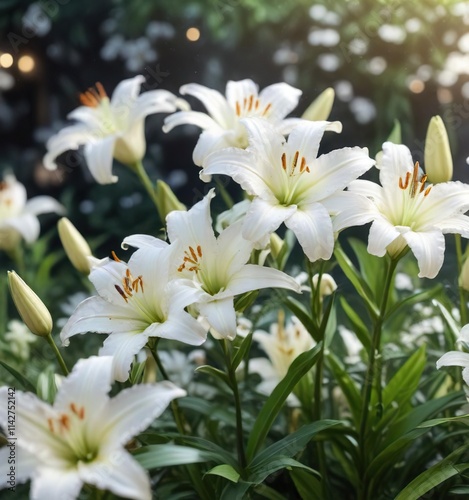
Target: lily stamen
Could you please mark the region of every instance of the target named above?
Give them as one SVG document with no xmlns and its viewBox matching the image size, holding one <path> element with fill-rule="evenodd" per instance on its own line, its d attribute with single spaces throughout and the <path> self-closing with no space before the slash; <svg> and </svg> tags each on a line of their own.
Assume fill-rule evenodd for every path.
<svg viewBox="0 0 469 500">
<path fill-rule="evenodd" d="M 82 104 L 89 107 L 96 107 L 100 105 L 101 100 L 107 97 L 107 95 L 104 88 L 100 82 L 96 82 L 95 87 L 91 87 L 86 91 L 80 94 L 79 98 L 81 103 Z"/>
</svg>

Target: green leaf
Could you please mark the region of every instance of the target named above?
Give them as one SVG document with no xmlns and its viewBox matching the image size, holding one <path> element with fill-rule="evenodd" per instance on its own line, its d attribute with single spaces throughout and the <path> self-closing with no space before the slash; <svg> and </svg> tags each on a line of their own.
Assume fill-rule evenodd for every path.
<svg viewBox="0 0 469 500">
<path fill-rule="evenodd" d="M 133 363 L 132 366 L 130 373 L 129 380 L 132 385 L 135 385 L 140 383 L 142 379 L 145 368 L 146 362 L 144 361 L 140 363 Z"/>
<path fill-rule="evenodd" d="M 368 328 L 362 320 L 359 315 L 353 307 L 347 302 L 345 298 L 341 296 L 339 300 L 344 311 L 351 322 L 355 333 L 360 341 L 363 345 L 366 352 L 369 352 L 371 348 L 371 341 L 369 332 Z"/>
<path fill-rule="evenodd" d="M 289 394 L 291 393 L 298 382 L 312 367 L 318 359 L 322 346 L 322 341 L 311 350 L 301 354 L 292 362 L 286 375 L 275 388 L 260 411 L 258 416 L 254 424 L 247 446 L 247 453 L 248 461 L 251 461 L 263 443 L 272 425 L 283 406 Z"/>
<path fill-rule="evenodd" d="M 383 393 L 383 401 L 384 411 L 390 404 L 397 404 L 401 409 L 408 403 L 415 392 L 416 391 L 426 363 L 426 356 L 425 345 L 422 345 L 404 364 L 395 374 L 385 387 Z"/>
<path fill-rule="evenodd" d="M 295 468 L 291 470 L 290 469 L 289 473 L 302 500 L 323 500 L 322 488 L 320 480 L 314 475 L 310 472 L 306 470 L 298 468 Z"/>
<path fill-rule="evenodd" d="M 314 470 L 307 466 L 289 457 L 278 456 L 276 457 L 272 457 L 270 461 L 265 463 L 263 466 L 260 466 L 253 469 L 249 469 L 250 473 L 248 477 L 248 481 L 255 484 L 258 484 L 262 482 L 270 475 L 279 470 L 287 468 L 296 467 L 301 468 L 307 470 L 311 472 L 315 472 Z"/>
<path fill-rule="evenodd" d="M 7 364 L 0 360 L 0 365 L 4 367 L 20 384 L 25 390 L 34 393 L 36 389 L 34 385 L 25 377 L 16 370 Z"/>
<path fill-rule="evenodd" d="M 399 493 L 395 500 L 417 500 L 429 491 L 447 480 L 459 474 L 465 470 L 469 469 L 469 464 L 463 464 L 455 465 L 461 455 L 468 449 L 467 443 L 453 452 L 440 462 L 431 467 L 418 476 Z"/>
<path fill-rule="evenodd" d="M 247 292 L 241 295 L 234 300 L 234 307 L 236 311 L 241 312 L 245 311 L 247 308 L 251 306 L 256 299 L 259 293 L 259 290 L 255 290 L 253 291 Z"/>
<path fill-rule="evenodd" d="M 213 459 L 217 462 L 228 464 L 235 468 L 236 468 L 238 463 L 234 456 L 228 451 L 213 442 L 200 437 L 192 436 L 183 436 L 178 439 L 181 443 L 192 445 L 191 447 L 197 448 L 210 453 Z"/>
<path fill-rule="evenodd" d="M 282 495 L 272 488 L 264 484 L 258 484 L 254 489 L 255 493 L 259 495 L 270 500 L 285 500 L 285 496 Z"/>
<path fill-rule="evenodd" d="M 395 144 L 400 144 L 402 143 L 401 132 L 401 126 L 399 120 L 395 119 L 394 120 L 394 125 L 392 130 L 389 136 L 388 137 L 387 141 L 391 142 Z"/>
<path fill-rule="evenodd" d="M 39 398 L 51 404 L 54 402 L 57 391 L 55 380 L 55 374 L 53 368 L 49 368 L 44 371 L 40 373 L 37 380 L 36 389 L 36 393 Z"/>
<path fill-rule="evenodd" d="M 322 431 L 331 427 L 341 424 L 341 422 L 337 420 L 323 420 L 305 425 L 293 433 L 283 438 L 270 446 L 257 455 L 249 465 L 249 470 L 253 470 L 259 467 L 262 467 L 269 463 L 272 459 L 279 455 L 286 457 L 292 457 L 300 451 L 306 446 L 313 436 Z"/>
<path fill-rule="evenodd" d="M 420 424 L 432 416 L 449 408 L 454 401 L 462 395 L 456 392 L 440 398 L 427 401 L 424 403 L 419 405 L 406 414 L 397 419 L 389 428 L 383 448 L 387 446 L 397 439 L 413 429 L 417 428 Z M 448 419 L 440 419 L 445 421 Z"/>
<path fill-rule="evenodd" d="M 243 339 L 236 353 L 233 358 L 232 363 L 232 369 L 235 370 L 240 364 L 249 354 L 252 342 L 253 335 L 254 334 L 250 333 Z"/>
<path fill-rule="evenodd" d="M 320 341 L 320 335 L 318 330 L 312 318 L 309 310 L 300 302 L 292 297 L 288 296 L 285 300 L 285 304 L 300 321 L 312 336 L 315 341 L 318 342 Z"/>
<path fill-rule="evenodd" d="M 226 373 L 220 370 L 209 365 L 202 365 L 204 366 L 200 366 L 194 371 L 207 374 L 222 381 L 224 383 L 231 387 L 231 384 L 228 377 Z"/>
<path fill-rule="evenodd" d="M 364 301 L 373 318 L 376 319 L 379 315 L 379 309 L 373 301 L 372 298 L 372 293 L 367 284 L 363 279 L 358 271 L 340 246 L 336 245 L 334 252 L 334 254 L 339 265 L 346 276 L 350 281 L 359 295 Z"/>
<path fill-rule="evenodd" d="M 230 465 L 226 464 L 221 464 L 223 465 L 218 465 L 206 472 L 206 474 L 218 475 L 227 479 L 235 483 L 237 483 L 241 475 Z"/>
<path fill-rule="evenodd" d="M 385 317 L 385 320 L 389 318 L 394 314 L 400 309 L 405 306 L 410 306 L 415 304 L 424 302 L 428 300 L 432 299 L 440 293 L 444 288 L 442 284 L 439 284 L 434 287 L 428 290 L 423 291 L 410 296 L 401 301 L 396 303 L 390 308 Z"/>
<path fill-rule="evenodd" d="M 185 446 L 181 446 L 172 444 L 163 444 L 159 445 L 152 445 L 140 448 L 133 455 L 140 465 L 146 469 L 150 469 L 155 468 L 194 463 L 207 461 L 213 459 L 212 454 L 197 449 Z"/>
<path fill-rule="evenodd" d="M 352 412 L 352 417 L 358 429 L 361 419 L 361 412 L 362 400 L 360 392 L 356 384 L 343 365 L 336 356 L 330 353 L 327 356 L 328 362 L 336 380 L 345 396 Z"/>
<path fill-rule="evenodd" d="M 380 305 L 383 292 L 383 284 L 385 280 L 386 272 L 386 265 L 383 265 L 383 258 L 374 256 L 369 254 L 366 246 L 362 241 L 355 238 L 350 238 L 348 242 L 352 248 L 357 258 L 359 265 L 360 273 L 370 290 L 375 303 Z"/>
<path fill-rule="evenodd" d="M 432 303 L 438 307 L 444 319 L 451 331 L 453 335 L 453 341 L 459 338 L 460 328 L 456 322 L 455 322 L 451 313 L 442 303 L 435 299 L 434 299 Z"/>
<path fill-rule="evenodd" d="M 337 314 L 335 304 L 335 292 L 330 298 L 326 308 L 324 314 L 320 327 L 320 332 L 324 332 L 324 349 L 328 349 L 332 341 L 333 337 L 337 330 Z"/>
</svg>

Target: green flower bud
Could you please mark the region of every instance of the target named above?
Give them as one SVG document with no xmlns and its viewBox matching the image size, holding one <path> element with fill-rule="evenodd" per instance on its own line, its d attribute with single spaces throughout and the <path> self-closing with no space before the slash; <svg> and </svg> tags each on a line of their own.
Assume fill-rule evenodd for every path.
<svg viewBox="0 0 469 500">
<path fill-rule="evenodd" d="M 158 180 L 156 184 L 156 196 L 158 201 L 159 207 L 159 212 L 162 220 L 165 220 L 166 216 L 171 212 L 177 210 L 186 210 L 186 207 L 181 203 L 168 185 L 164 181 Z"/>
<path fill-rule="evenodd" d="M 303 114 L 301 118 L 308 120 L 315 121 L 322 121 L 328 119 L 333 105 L 335 94 L 334 89 L 329 87 L 320 94 L 309 106 Z"/>
<path fill-rule="evenodd" d="M 87 242 L 81 234 L 71 222 L 68 218 L 63 217 L 59 221 L 57 226 L 60 239 L 68 258 L 72 264 L 77 270 L 86 275 L 90 274 L 90 264 L 87 257 L 92 256 L 91 250 Z"/>
<path fill-rule="evenodd" d="M 280 253 L 282 249 L 284 242 L 276 233 L 272 233 L 270 236 L 270 247 L 271 255 L 272 255 L 274 259 L 276 259 Z"/>
<path fill-rule="evenodd" d="M 23 321 L 33 334 L 43 337 L 48 337 L 51 333 L 53 325 L 52 318 L 47 308 L 41 300 L 35 293 L 21 278 L 15 271 L 8 271 L 8 280 L 11 294 L 16 307 Z"/>
<path fill-rule="evenodd" d="M 427 131 L 424 155 L 425 167 L 425 171 L 431 183 L 437 183 L 451 181 L 453 174 L 453 162 L 447 132 L 444 123 L 440 116 L 434 116 L 430 121 Z"/>
</svg>

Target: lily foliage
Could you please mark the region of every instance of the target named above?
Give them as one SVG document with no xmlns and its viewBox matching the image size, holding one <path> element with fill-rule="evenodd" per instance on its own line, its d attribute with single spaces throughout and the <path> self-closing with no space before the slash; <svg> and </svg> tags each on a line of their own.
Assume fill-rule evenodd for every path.
<svg viewBox="0 0 469 500">
<path fill-rule="evenodd" d="M 453 180 L 432 184 L 396 130 L 373 156 L 364 144 L 335 149 L 330 147 L 343 125 L 322 115 L 330 108 L 332 91 L 325 91 L 302 118 L 289 116 L 299 104 L 301 91 L 281 82 L 260 90 L 252 80 L 229 81 L 224 94 L 192 82 L 180 89 L 200 111 L 164 89 L 140 93 L 143 76 L 121 82 L 109 98 L 100 83 L 80 96 L 82 105 L 68 116 L 76 122 L 49 139 L 44 164 L 53 170 L 67 152 L 82 147 L 92 176 L 100 184 L 115 184 L 114 159 L 136 173 L 154 206 L 146 215 L 156 230 L 151 234 L 127 234 L 118 249 L 84 245 L 76 230 L 60 234 L 65 248 L 81 263 L 80 292 L 66 299 L 55 266 L 74 272 L 62 255 L 46 257 L 46 239 L 39 239 L 38 213 L 63 211 L 61 204 L 43 196 L 27 201 L 25 188 L 10 174 L 0 184 L 0 251 L 6 251 L 18 273 L 28 272 L 28 278 L 13 295 L 25 325 L 8 316 L 0 288 L 0 305 L 11 330 L 0 341 L 1 396 L 0 423 L 4 437 L 0 455 L 0 487 L 38 499 L 89 498 L 192 498 L 417 499 L 428 494 L 435 498 L 467 493 L 467 399 L 469 379 L 468 278 L 462 239 L 469 237 L 469 185 Z M 146 149 L 144 118 L 153 113 L 166 113 L 164 132 L 182 124 L 202 128 L 193 156 L 205 193 L 186 208 L 167 184 L 150 179 L 142 164 Z M 32 343 L 27 327 L 34 331 L 45 306 L 32 290 L 45 275 L 49 281 L 37 291 L 54 313 L 54 328 Z M 24 244 L 42 246 L 37 260 L 23 261 Z M 449 164 L 448 145 L 436 157 Z M 58 318 L 52 298 L 61 305 L 66 317 Z M 438 179 L 435 162 L 431 162 L 432 177 Z M 76 258 L 81 248 L 87 248 L 87 255 Z"/>
</svg>

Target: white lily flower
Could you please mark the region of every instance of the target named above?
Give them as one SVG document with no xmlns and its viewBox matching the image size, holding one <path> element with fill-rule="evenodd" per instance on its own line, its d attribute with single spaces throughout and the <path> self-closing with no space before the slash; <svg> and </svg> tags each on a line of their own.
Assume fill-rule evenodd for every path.
<svg viewBox="0 0 469 500">
<path fill-rule="evenodd" d="M 48 196 L 38 196 L 27 200 L 26 190 L 23 184 L 17 181 L 14 175 L 8 173 L 0 183 L 0 248 L 9 251 L 13 249 L 19 242 L 22 237 L 28 243 L 32 243 L 39 237 L 40 229 L 40 225 L 37 216 L 44 213 L 54 212 L 59 214 L 64 212 L 64 207 L 53 198 Z"/>
<path fill-rule="evenodd" d="M 207 174 L 223 174 L 231 176 L 246 191 L 254 198 L 243 224 L 243 236 L 252 241 L 261 241 L 266 245 L 269 235 L 283 223 L 294 232 L 307 257 L 312 261 L 330 258 L 334 247 L 334 229 L 330 214 L 335 214 L 337 206 L 341 206 L 347 201 L 351 204 L 359 202 L 360 197 L 342 191 L 351 182 L 368 170 L 375 162 L 370 159 L 366 148 L 343 148 L 317 157 L 320 141 L 326 130 L 341 132 L 341 122 L 316 122 L 304 121 L 293 128 L 286 143 L 283 135 L 264 120 L 250 118 L 243 122 L 248 131 L 250 144 L 247 150 L 232 148 L 213 153 L 206 160 L 203 172 Z M 349 219 L 349 226 L 355 222 Z"/>
<path fill-rule="evenodd" d="M 260 330 L 255 331 L 252 338 L 257 341 L 269 358 L 254 358 L 249 361 L 249 371 L 253 373 L 257 373 L 262 377 L 263 381 L 257 386 L 257 390 L 262 394 L 269 395 L 280 381 L 285 377 L 291 364 L 298 356 L 314 347 L 315 343 L 311 336 L 306 329 L 296 317 L 292 317 L 290 321 L 285 325 L 283 314 L 279 314 L 279 321 L 270 325 L 270 333 Z M 290 406 L 299 406 L 298 399 L 292 393 L 287 400 Z"/>
<path fill-rule="evenodd" d="M 469 386 L 469 353 L 460 351 L 451 351 L 446 353 L 437 361 L 436 365 L 437 369 L 439 369 L 444 366 L 459 366 L 463 368 L 462 376 L 465 383 Z M 465 325 L 461 330 L 459 335 L 458 342 L 463 344 L 467 349 L 469 346 L 469 325 Z"/>
<path fill-rule="evenodd" d="M 212 327 L 222 336 L 229 339 L 235 338 L 237 329 L 236 316 L 234 305 L 234 296 L 250 291 L 264 288 L 281 287 L 299 292 L 299 287 L 295 280 L 281 271 L 248 263 L 254 245 L 241 235 L 241 220 L 224 229 L 217 238 L 213 231 L 210 213 L 210 201 L 215 196 L 213 188 L 206 197 L 187 211 L 173 211 L 167 217 L 167 225 L 168 235 L 172 245 L 176 245 L 178 249 L 176 261 L 175 276 L 186 279 L 180 282 L 196 288 L 199 292 L 197 303 L 200 313 L 205 316 Z"/>
<path fill-rule="evenodd" d="M 154 337 L 178 340 L 191 345 L 200 345 L 206 338 L 206 330 L 183 309 L 197 300 L 198 294 L 197 290 L 179 286 L 177 281 L 172 281 L 170 276 L 173 248 L 160 240 L 160 248 L 148 246 L 135 251 L 127 265 L 124 261 L 106 259 L 99 265 L 93 268 L 89 276 L 99 295 L 87 299 L 80 304 L 63 328 L 60 336 L 64 346 L 69 344 L 69 338 L 74 335 L 89 332 L 110 333 L 99 353 L 99 355 L 114 355 L 114 377 L 121 382 L 127 380 L 130 367 L 135 355 L 146 345 L 149 338 Z"/>
<path fill-rule="evenodd" d="M 185 391 L 168 382 L 149 385 L 141 385 L 126 389 L 113 399 L 108 397 L 112 381 L 112 357 L 92 357 L 78 362 L 71 373 L 61 384 L 52 406 L 39 399 L 33 394 L 16 391 L 13 396 L 16 402 L 16 431 L 11 429 L 8 409 L 12 388 L 0 387 L 0 423 L 8 437 L 14 436 L 17 441 L 12 441 L 18 448 L 15 458 L 15 482 L 20 483 L 32 478 L 30 498 L 37 500 L 71 500 L 77 498 L 84 483 L 88 483 L 119 496 L 139 500 L 151 500 L 152 496 L 149 476 L 123 447 L 134 436 L 148 427 L 156 417 L 162 414 L 172 400 L 186 395 Z M 10 449 L 6 446 L 0 450 L 0 487 L 8 487 L 10 466 L 8 460 Z"/>
<path fill-rule="evenodd" d="M 47 142 L 47 153 L 44 158 L 45 167 L 52 170 L 57 167 L 55 161 L 56 157 L 68 150 L 75 150 L 84 144 L 84 155 L 90 172 L 98 183 L 105 184 L 117 182 L 118 178 L 112 174 L 113 157 L 125 165 L 131 166 L 143 159 L 146 147 L 144 132 L 144 120 L 150 114 L 176 111 L 178 99 L 173 94 L 165 90 L 151 90 L 139 95 L 140 86 L 146 80 L 141 74 L 133 78 L 125 80 L 118 84 L 110 100 L 102 85 L 97 82 L 96 89 L 91 88 L 80 96 L 82 105 L 67 115 L 79 123 L 64 128 Z"/>
<path fill-rule="evenodd" d="M 259 92 L 258 87 L 252 80 L 247 79 L 239 81 L 228 81 L 226 88 L 226 97 L 219 92 L 195 83 L 185 85 L 180 88 L 180 93 L 184 95 L 191 95 L 201 101 L 207 110 L 208 114 L 195 111 L 180 111 L 165 118 L 164 132 L 168 132 L 176 126 L 184 124 L 191 124 L 201 127 L 203 131 L 193 152 L 193 160 L 196 165 L 202 166 L 207 155 L 214 151 L 229 147 L 236 147 L 245 148 L 248 144 L 247 132 L 240 119 L 248 117 L 262 117 L 286 133 L 291 125 L 296 119 L 283 120 L 297 105 L 302 92 L 286 83 L 279 83 L 271 85 Z"/>
<path fill-rule="evenodd" d="M 441 183 L 432 186 L 426 184 L 427 176 L 423 174 L 418 165 L 413 163 L 410 151 L 406 146 L 385 142 L 383 146 L 383 152 L 380 168 L 380 181 L 382 186 L 366 180 L 357 180 L 350 184 L 349 191 L 369 198 L 369 205 L 349 206 L 348 215 L 356 218 L 358 223 L 362 224 L 373 221 L 369 235 L 368 250 L 370 254 L 382 257 L 387 251 L 393 257 L 399 256 L 408 246 L 415 256 L 419 266 L 419 277 L 435 278 L 443 264 L 445 247 L 444 233 L 457 233 L 469 238 L 469 218 L 464 214 L 469 208 L 469 186 L 460 182 L 454 181 Z"/>
</svg>

